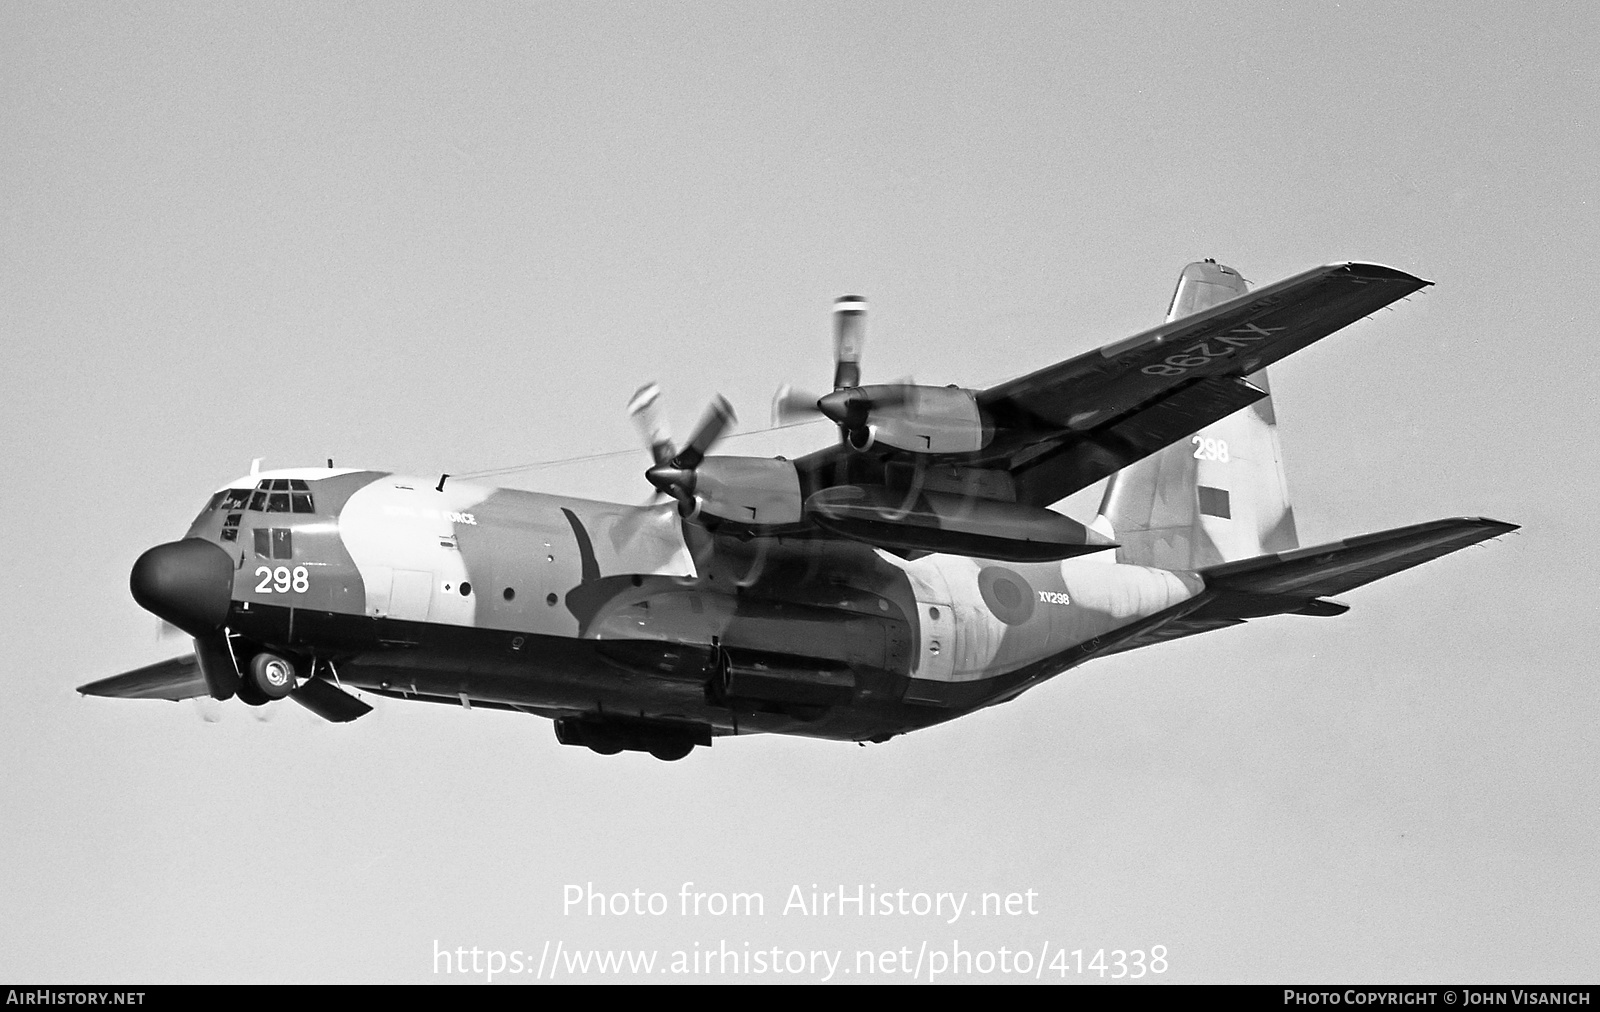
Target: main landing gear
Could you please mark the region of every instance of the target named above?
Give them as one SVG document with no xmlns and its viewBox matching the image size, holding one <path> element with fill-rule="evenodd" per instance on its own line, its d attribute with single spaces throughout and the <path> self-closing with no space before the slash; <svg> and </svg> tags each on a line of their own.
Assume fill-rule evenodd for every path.
<svg viewBox="0 0 1600 1012">
<path fill-rule="evenodd" d="M 585 746 L 602 755 L 613 755 L 625 750 L 647 752 L 659 760 L 676 761 L 688 756 L 696 745 L 711 745 L 710 727 L 684 722 L 596 715 L 559 717 L 554 723 L 558 741 L 564 744 Z"/>
</svg>

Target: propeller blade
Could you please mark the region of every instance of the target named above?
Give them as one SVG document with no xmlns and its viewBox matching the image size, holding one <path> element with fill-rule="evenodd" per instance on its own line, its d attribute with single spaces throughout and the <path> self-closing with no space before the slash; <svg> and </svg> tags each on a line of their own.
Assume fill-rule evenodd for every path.
<svg viewBox="0 0 1600 1012">
<path fill-rule="evenodd" d="M 730 403 L 719 394 L 708 408 L 697 429 L 685 448 L 672 459 L 671 467 L 692 470 L 700 465 L 706 454 L 728 427 L 737 420 Z"/>
<path fill-rule="evenodd" d="M 838 390 L 856 387 L 860 384 L 860 360 L 864 348 L 866 300 L 860 296 L 846 295 L 836 299 L 834 305 L 835 360 L 834 389 Z"/>
<path fill-rule="evenodd" d="M 628 409 L 630 416 L 657 464 L 664 464 L 674 456 L 670 433 L 659 406 L 660 389 L 656 383 L 652 382 L 641 387 L 630 399 Z"/>
<path fill-rule="evenodd" d="M 772 425 L 785 425 L 803 421 L 818 416 L 821 412 L 818 406 L 819 397 L 815 393 L 797 389 L 786 383 L 776 391 L 772 404 Z"/>
<path fill-rule="evenodd" d="M 195 697 L 192 701 L 198 715 L 203 723 L 216 724 L 222 719 L 222 709 L 221 702 L 208 696 Z"/>
</svg>

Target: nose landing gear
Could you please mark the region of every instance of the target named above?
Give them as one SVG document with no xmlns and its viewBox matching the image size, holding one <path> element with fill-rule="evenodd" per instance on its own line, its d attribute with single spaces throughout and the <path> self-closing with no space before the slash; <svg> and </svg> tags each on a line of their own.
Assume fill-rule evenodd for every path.
<svg viewBox="0 0 1600 1012">
<path fill-rule="evenodd" d="M 297 671 L 293 662 L 281 656 L 268 652 L 260 652 L 251 659 L 241 681 L 238 696 L 244 702 L 253 706 L 260 706 L 272 701 L 287 697 L 297 686 Z"/>
</svg>

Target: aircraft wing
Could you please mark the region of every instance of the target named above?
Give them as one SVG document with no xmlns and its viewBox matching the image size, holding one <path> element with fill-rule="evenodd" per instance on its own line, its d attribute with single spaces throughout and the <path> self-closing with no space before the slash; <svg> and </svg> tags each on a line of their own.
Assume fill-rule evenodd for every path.
<svg viewBox="0 0 1600 1012">
<path fill-rule="evenodd" d="M 941 454 L 934 463 L 954 476 L 950 481 L 983 496 L 1043 508 L 1266 396 L 1245 377 L 1432 283 L 1377 263 L 1346 262 L 1319 267 L 976 394 L 976 405 L 994 434 L 986 446 L 970 453 Z M 893 448 L 875 448 L 866 460 L 837 444 L 795 461 L 807 494 L 834 484 L 889 480 L 861 473 L 864 467 L 911 471 L 921 462 L 916 454 Z"/>
<path fill-rule="evenodd" d="M 155 663 L 135 670 L 82 685 L 77 689 L 81 694 L 119 698 L 137 698 L 179 700 L 209 696 L 209 691 L 194 654 Z"/>
<path fill-rule="evenodd" d="M 1020 502 L 1044 507 L 1258 400 L 1264 393 L 1244 378 L 1431 283 L 1378 264 L 1351 262 L 1319 267 L 979 393 L 978 404 L 994 421 L 996 437 L 968 466 L 1001 467 L 1010 473 Z"/>
</svg>

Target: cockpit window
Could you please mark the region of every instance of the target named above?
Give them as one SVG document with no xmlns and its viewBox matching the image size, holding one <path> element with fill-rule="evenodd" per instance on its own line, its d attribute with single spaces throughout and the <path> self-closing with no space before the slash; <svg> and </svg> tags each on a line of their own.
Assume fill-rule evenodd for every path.
<svg viewBox="0 0 1600 1012">
<path fill-rule="evenodd" d="M 247 489 L 228 489 L 223 493 L 224 497 L 220 506 L 225 510 L 232 511 L 244 509 L 251 495 L 251 491 Z"/>
<path fill-rule="evenodd" d="M 257 528 L 253 531 L 254 549 L 255 555 L 260 558 L 289 559 L 293 558 L 292 530 L 285 528 Z"/>
<path fill-rule="evenodd" d="M 252 511 L 275 513 L 315 513 L 314 500 L 307 483 L 301 479 L 261 479 L 254 490 L 229 490 L 229 499 L 223 504 L 229 508 L 247 508 Z M 248 496 L 248 507 L 243 507 L 244 499 L 240 499 L 238 505 L 230 505 L 233 495 Z"/>
</svg>

